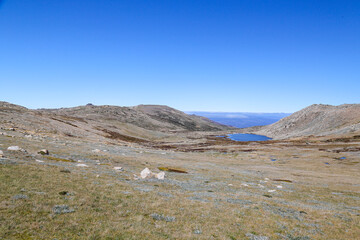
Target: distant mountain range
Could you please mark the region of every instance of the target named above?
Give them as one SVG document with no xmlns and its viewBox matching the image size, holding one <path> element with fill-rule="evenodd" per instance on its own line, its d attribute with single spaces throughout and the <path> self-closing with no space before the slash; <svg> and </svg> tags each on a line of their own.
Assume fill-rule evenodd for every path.
<svg viewBox="0 0 360 240">
<path fill-rule="evenodd" d="M 291 115 L 291 113 L 260 113 L 238 112 L 208 112 L 194 111 L 192 112 L 185 112 L 188 114 L 193 114 L 199 116 L 205 117 L 213 121 L 226 125 L 239 128 L 244 128 L 256 126 L 260 126 L 272 124 L 287 116 Z"/>
<path fill-rule="evenodd" d="M 153 105 L 140 105 L 131 107 L 109 106 L 111 105 L 97 106 L 90 104 L 83 106 L 69 108 L 49 109 L 38 109 L 34 110 L 9 103 L 0 101 L 0 129 L 15 129 L 20 132 L 49 135 L 63 135 L 76 138 L 83 138 L 95 140 L 102 139 L 114 139 L 126 142 L 142 142 L 151 140 L 162 139 L 173 135 L 173 133 L 182 133 L 208 131 L 225 131 L 234 129 L 228 126 L 219 124 L 204 117 L 188 115 L 180 111 L 167 106 Z"/>
</svg>

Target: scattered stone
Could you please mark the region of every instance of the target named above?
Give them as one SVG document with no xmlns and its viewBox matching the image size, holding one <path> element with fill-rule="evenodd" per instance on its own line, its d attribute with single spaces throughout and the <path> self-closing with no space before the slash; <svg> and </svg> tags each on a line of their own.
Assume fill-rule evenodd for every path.
<svg viewBox="0 0 360 240">
<path fill-rule="evenodd" d="M 75 212 L 75 210 L 71 208 L 67 205 L 55 205 L 52 210 L 55 214 L 62 214 Z"/>
<path fill-rule="evenodd" d="M 202 234 L 202 231 L 199 229 L 195 229 L 193 233 L 196 234 Z"/>
<path fill-rule="evenodd" d="M 120 171 L 124 169 L 121 167 L 114 167 L 115 170 Z"/>
<path fill-rule="evenodd" d="M 12 199 L 17 200 L 23 199 L 27 199 L 30 198 L 26 195 L 22 194 L 16 194 L 18 195 L 14 195 L 12 198 Z"/>
<path fill-rule="evenodd" d="M 268 190 L 269 193 L 274 192 L 276 192 L 276 190 L 272 189 L 273 190 Z"/>
<path fill-rule="evenodd" d="M 279 185 L 275 187 L 278 187 L 276 188 L 282 189 L 284 187 L 280 185 Z"/>
<path fill-rule="evenodd" d="M 41 163 L 45 162 L 44 161 L 36 159 L 35 161 Z"/>
<path fill-rule="evenodd" d="M 60 172 L 65 173 L 70 173 L 72 172 L 68 169 L 63 169 L 61 170 L 60 171 Z"/>
<path fill-rule="evenodd" d="M 88 167 L 88 165 L 84 164 L 80 164 L 82 163 L 78 164 L 75 166 L 82 167 Z"/>
<path fill-rule="evenodd" d="M 100 153 L 102 151 L 98 149 L 95 149 L 91 151 L 94 153 Z"/>
<path fill-rule="evenodd" d="M 41 149 L 38 153 L 38 154 L 45 155 L 49 155 L 49 151 L 46 149 Z"/>
<path fill-rule="evenodd" d="M 168 222 L 172 222 L 175 221 L 176 218 L 171 216 L 167 216 L 161 215 L 154 213 L 150 215 L 154 220 L 159 220 Z"/>
<path fill-rule="evenodd" d="M 255 235 L 251 233 L 247 233 L 246 235 L 249 239 L 250 240 L 269 240 L 269 237 L 263 236 L 261 236 Z"/>
<path fill-rule="evenodd" d="M 18 146 L 9 146 L 7 149 L 7 150 L 12 151 L 21 151 L 24 149 L 22 149 Z"/>
<path fill-rule="evenodd" d="M 4 155 L 2 150 L 0 150 L 0 157 L 1 159 Z"/>
</svg>

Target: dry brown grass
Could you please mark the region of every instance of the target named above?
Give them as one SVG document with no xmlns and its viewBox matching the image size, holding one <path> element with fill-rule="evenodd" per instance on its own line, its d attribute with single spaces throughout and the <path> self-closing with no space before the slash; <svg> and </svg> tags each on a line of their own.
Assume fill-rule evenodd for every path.
<svg viewBox="0 0 360 240">
<path fill-rule="evenodd" d="M 91 154 L 93 143 L 77 141 L 66 145 L 61 145 L 47 141 L 38 142 L 20 138 L 10 138 L 1 136 L 1 150 L 10 145 L 18 145 L 28 150 L 29 153 L 4 152 L 7 157 L 18 164 L 0 164 L 0 239 L 201 239 L 247 239 L 246 234 L 250 233 L 269 237 L 271 239 L 357 239 L 360 235 L 360 171 L 356 153 L 338 153 L 318 151 L 318 148 L 274 145 L 255 145 L 256 151 L 252 152 L 236 151 L 237 147 L 241 150 L 242 146 L 228 146 L 236 152 L 223 153 L 215 151 L 207 151 L 203 153 L 161 151 L 143 148 L 128 148 L 99 144 L 97 148 L 108 148 L 109 151 L 98 154 Z M 153 170 L 163 167 L 186 170 L 189 174 L 166 172 L 166 181 L 134 180 L 132 174 L 138 174 L 145 166 Z M 53 206 L 65 204 L 76 211 L 72 213 L 56 215 L 52 210 Z M 59 161 L 56 159 L 86 159 L 89 168 L 77 168 L 74 162 Z M 172 222 L 154 220 L 151 214 L 155 214 L 177 218 Z M 42 156 L 34 154 L 41 148 L 48 148 L 52 156 Z M 28 199 L 12 199 L 16 194 L 26 194 Z M 113 171 L 113 166 L 123 166 L 124 172 Z M 347 157 L 343 162 L 336 159 L 343 155 Z M 65 168 L 69 168 L 71 173 L 60 172 Z M 46 163 L 40 164 L 34 159 L 42 159 Z M 195 230 L 201 230 L 201 234 L 195 234 Z M 270 194 L 267 189 L 276 189 Z M 70 195 L 59 195 L 64 191 Z M 96 159 L 101 164 L 95 165 Z M 292 181 L 276 181 L 276 179 Z M 284 188 L 278 189 L 278 184 Z"/>
</svg>

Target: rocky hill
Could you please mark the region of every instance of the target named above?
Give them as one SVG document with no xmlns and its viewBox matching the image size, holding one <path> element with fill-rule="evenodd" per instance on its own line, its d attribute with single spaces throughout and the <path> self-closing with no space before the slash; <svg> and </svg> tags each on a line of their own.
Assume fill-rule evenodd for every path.
<svg viewBox="0 0 360 240">
<path fill-rule="evenodd" d="M 33 110 L 20 106 L 4 102 L 0 102 L 0 123 L 2 128 L 14 128 L 32 133 L 37 133 L 58 134 L 77 137 L 85 137 L 91 139 L 97 139 L 99 136 L 112 139 L 137 142 L 158 139 L 180 132 L 209 131 L 220 131 L 232 129 L 230 127 L 218 124 L 202 117 L 187 114 L 167 106 L 149 105 L 141 105 L 132 107 L 108 106 L 110 105 L 101 106 L 89 105 L 70 108 L 50 109 L 41 109 Z"/>
<path fill-rule="evenodd" d="M 332 135 L 355 134 L 360 132 L 360 104 L 346 104 L 337 106 L 318 104 L 314 104 L 299 111 L 273 124 L 261 127 L 250 128 L 245 131 L 268 136 L 277 139 L 282 139 L 294 137 L 308 136 L 312 135 L 319 136 Z"/>
</svg>

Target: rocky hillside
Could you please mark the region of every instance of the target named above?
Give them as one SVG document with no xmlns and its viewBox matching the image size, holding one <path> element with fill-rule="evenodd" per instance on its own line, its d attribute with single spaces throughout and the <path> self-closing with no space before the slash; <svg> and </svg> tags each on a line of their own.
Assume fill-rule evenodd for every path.
<svg viewBox="0 0 360 240">
<path fill-rule="evenodd" d="M 95 106 L 91 104 L 72 108 L 50 109 L 43 109 L 33 110 L 20 106 L 4 102 L 0 102 L 0 123 L 2 128 L 13 128 L 25 131 L 31 133 L 58 134 L 76 137 L 84 137 L 95 140 L 101 137 L 133 142 L 145 141 L 157 139 L 172 135 L 172 133 L 177 132 L 212 131 L 221 131 L 231 129 L 229 127 L 215 123 L 205 118 L 186 114 L 180 111 L 166 106 L 148 105 L 141 105 L 133 107 L 105 106 Z"/>
<path fill-rule="evenodd" d="M 293 137 L 308 136 L 313 135 L 318 136 L 333 135 L 340 135 L 352 133 L 356 134 L 360 132 L 360 104 L 346 104 L 337 106 L 318 104 L 314 104 L 299 111 L 273 124 L 258 128 L 248 129 L 248 132 L 264 135 L 277 139 L 283 139 Z"/>
<path fill-rule="evenodd" d="M 53 109 L 41 109 L 37 111 L 48 113 L 97 121 L 117 121 L 123 123 L 131 124 L 148 130 L 160 131 L 164 132 L 173 131 L 217 131 L 230 129 L 229 127 L 213 122 L 208 119 L 192 115 L 185 114 L 185 113 L 167 106 L 159 105 L 141 105 L 133 107 L 124 107 L 104 105 L 105 106 L 95 106 L 89 103 L 88 105 L 71 108 Z"/>
</svg>

